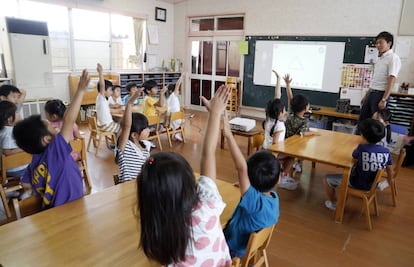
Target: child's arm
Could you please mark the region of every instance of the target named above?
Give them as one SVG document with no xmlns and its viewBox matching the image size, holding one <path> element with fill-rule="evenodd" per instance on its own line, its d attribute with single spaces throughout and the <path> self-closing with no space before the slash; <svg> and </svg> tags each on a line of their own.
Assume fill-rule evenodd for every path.
<svg viewBox="0 0 414 267">
<path fill-rule="evenodd" d="M 20 95 L 18 99 L 16 104 L 20 104 L 24 102 L 26 95 L 26 90 L 24 89 L 19 89 L 20 93 Z"/>
<path fill-rule="evenodd" d="M 176 83 L 174 91 L 176 91 L 181 85 L 184 78 L 186 74 L 185 72 L 183 73 L 182 74 Z"/>
<path fill-rule="evenodd" d="M 100 90 L 99 93 L 103 95 L 105 95 L 105 84 L 103 74 L 103 68 L 101 64 L 99 63 L 97 63 L 97 71 L 99 75 L 99 81 L 98 81 L 100 86 Z"/>
<path fill-rule="evenodd" d="M 238 173 L 238 179 L 240 191 L 242 196 L 243 196 L 250 186 L 250 182 L 248 177 L 248 173 L 247 164 L 245 159 L 231 131 L 229 121 L 228 123 L 227 114 L 225 114 L 223 122 L 223 131 L 225 136 L 228 143 L 229 148 Z"/>
<path fill-rule="evenodd" d="M 273 133 L 273 139 L 272 144 L 275 144 L 279 142 L 279 138 L 281 131 L 277 131 Z"/>
<path fill-rule="evenodd" d="M 80 133 L 78 125 L 75 123 L 74 124 L 73 129 L 73 133 L 74 137 L 80 139 L 78 138 L 83 138 L 81 134 Z"/>
<path fill-rule="evenodd" d="M 18 148 L 14 148 L 12 149 L 3 149 L 2 152 L 5 156 L 7 156 L 15 154 L 23 151 L 22 149 Z"/>
<path fill-rule="evenodd" d="M 275 99 L 280 99 L 281 97 L 281 93 L 280 78 L 279 74 L 274 70 L 271 71 L 275 74 L 276 78 L 275 93 L 274 92 L 275 96 Z"/>
<path fill-rule="evenodd" d="M 290 110 L 291 101 L 293 98 L 293 94 L 291 89 L 291 85 L 292 79 L 289 74 L 286 74 L 283 78 L 286 84 L 286 89 L 288 100 L 288 109 Z"/>
<path fill-rule="evenodd" d="M 160 96 L 158 101 L 155 105 L 159 107 L 163 107 L 164 106 L 165 94 L 168 89 L 165 85 L 160 91 Z"/>
<path fill-rule="evenodd" d="M 138 98 L 143 89 L 142 87 L 141 89 L 139 89 L 129 98 L 127 103 L 125 107 L 124 118 L 121 135 L 120 136 L 118 146 L 122 152 L 124 150 L 127 142 L 129 138 L 132 121 L 132 108 L 136 99 Z"/>
<path fill-rule="evenodd" d="M 222 84 L 209 102 L 205 97 L 200 97 L 202 101 L 206 106 L 209 112 L 209 114 L 203 145 L 201 156 L 201 160 L 200 173 L 201 175 L 209 177 L 215 181 L 216 177 L 216 161 L 215 152 L 218 140 L 218 137 L 220 129 L 220 118 L 227 105 L 230 90 L 228 86 L 223 85 Z"/>
<path fill-rule="evenodd" d="M 78 84 L 78 88 L 68 109 L 65 113 L 63 120 L 62 128 L 60 133 L 65 140 L 69 142 L 72 135 L 73 130 L 73 126 L 75 122 L 79 112 L 81 104 L 82 99 L 84 94 L 87 89 L 90 79 L 87 70 L 83 70 L 83 71 Z"/>
</svg>

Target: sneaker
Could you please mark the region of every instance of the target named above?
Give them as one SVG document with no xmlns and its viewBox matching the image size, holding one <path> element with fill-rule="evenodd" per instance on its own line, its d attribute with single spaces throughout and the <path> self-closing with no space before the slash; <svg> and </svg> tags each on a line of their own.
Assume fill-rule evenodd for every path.
<svg viewBox="0 0 414 267">
<path fill-rule="evenodd" d="M 175 140 L 177 140 L 181 142 L 183 142 L 183 140 L 180 133 L 176 133 L 174 136 Z"/>
<path fill-rule="evenodd" d="M 288 176 L 284 176 L 280 179 L 282 180 L 277 184 L 277 187 L 289 190 L 295 190 L 297 189 L 298 181 Z"/>
<path fill-rule="evenodd" d="M 326 200 L 325 203 L 325 207 L 331 210 L 336 210 L 336 204 L 334 203 L 330 200 Z"/>
<path fill-rule="evenodd" d="M 302 161 L 297 161 L 293 166 L 293 167 L 295 171 L 296 172 L 301 173 L 302 171 Z"/>
<path fill-rule="evenodd" d="M 388 187 L 389 187 L 389 184 L 387 180 L 384 180 L 382 181 L 377 184 L 377 188 L 381 191 L 382 191 Z"/>
</svg>

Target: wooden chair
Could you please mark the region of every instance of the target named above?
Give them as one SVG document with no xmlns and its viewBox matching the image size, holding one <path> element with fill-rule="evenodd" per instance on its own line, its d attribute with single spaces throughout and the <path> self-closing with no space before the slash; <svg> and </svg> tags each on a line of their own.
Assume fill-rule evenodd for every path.
<svg viewBox="0 0 414 267">
<path fill-rule="evenodd" d="M 371 232 L 372 226 L 370 212 L 370 204 L 374 202 L 374 206 L 375 210 L 377 216 L 379 216 L 378 205 L 376 196 L 376 192 L 377 184 L 380 180 L 383 175 L 384 171 L 385 170 L 381 169 L 379 171 L 378 169 L 376 176 L 370 189 L 366 190 L 356 189 L 348 186 L 347 194 L 347 198 L 349 196 L 354 196 L 362 199 L 363 201 L 363 210 L 365 209 L 366 220 L 368 228 Z"/>
<path fill-rule="evenodd" d="M 168 138 L 170 147 L 172 147 L 172 140 L 171 142 L 172 136 L 173 136 L 177 133 L 180 133 L 183 139 L 184 144 L 185 142 L 185 131 L 184 127 L 185 123 L 185 113 L 184 109 L 180 108 L 182 109 L 178 112 L 175 112 L 171 113 L 168 127 L 166 127 L 167 133 Z M 174 130 L 171 125 L 171 122 L 179 120 L 180 122 L 180 126 L 176 129 Z"/>
<path fill-rule="evenodd" d="M 92 116 L 88 116 L 88 126 L 90 133 L 90 135 L 87 147 L 87 151 L 89 152 L 92 141 L 95 148 L 96 149 L 95 154 L 97 157 L 102 137 L 103 138 L 105 138 L 106 144 L 109 149 L 110 147 L 110 143 L 115 144 L 116 146 L 117 139 L 116 134 L 113 132 L 109 132 L 100 130 L 97 124 L 96 114 Z"/>
<path fill-rule="evenodd" d="M 85 183 L 86 190 L 85 194 L 90 194 L 92 189 L 92 185 L 88 171 L 87 165 L 87 161 L 84 138 L 80 138 L 70 141 L 70 143 L 73 152 L 76 152 L 80 154 L 80 159 L 79 157 L 76 161 L 78 165 Z"/>
<path fill-rule="evenodd" d="M 249 267 L 251 266 L 253 267 L 264 266 L 268 267 L 269 265 L 267 257 L 266 250 L 270 242 L 273 232 L 275 225 L 270 226 L 252 234 L 251 232 L 244 257 L 240 260 L 236 256 L 233 260 L 233 266 Z M 239 261 L 240 261 L 240 265 L 236 265 Z"/>
<path fill-rule="evenodd" d="M 263 133 L 260 133 L 251 137 L 250 146 L 249 152 L 250 151 L 257 151 L 261 149 L 263 145 L 264 139 L 265 137 Z"/>
<path fill-rule="evenodd" d="M 7 202 L 6 195 L 7 193 L 17 191 L 22 191 L 23 187 L 20 180 L 20 177 L 8 177 L 6 171 L 6 170 L 20 166 L 25 165 L 30 163 L 32 159 L 32 155 L 28 153 L 22 151 L 8 156 L 2 155 L 1 158 L 2 163 L 1 168 L 1 172 L 0 183 L 1 181 L 0 194 L 1 198 L 7 217 L 10 218 L 11 216 L 11 212 Z"/>
<path fill-rule="evenodd" d="M 396 179 L 398 175 L 403 163 L 406 156 L 406 149 L 404 148 L 402 148 L 396 162 L 394 163 L 393 170 L 393 176 L 391 179 L 391 181 L 387 181 L 390 183 L 390 187 L 393 204 L 394 207 L 396 207 L 396 197 L 397 193 L 396 184 Z M 387 174 L 385 171 L 384 174 L 382 178 L 383 180 L 387 179 Z"/>
<path fill-rule="evenodd" d="M 158 144 L 159 149 L 162 150 L 162 146 L 160 136 L 162 134 L 166 134 L 168 133 L 166 128 L 162 127 L 164 128 L 160 131 L 160 125 L 162 125 L 160 121 L 160 115 L 158 114 L 156 115 L 147 117 L 148 121 L 148 125 L 154 125 L 155 127 L 155 129 L 154 130 L 150 132 L 148 139 L 150 141 L 156 139 Z M 172 146 L 171 142 L 170 145 L 171 146 Z"/>
<path fill-rule="evenodd" d="M 29 216 L 38 212 L 42 211 L 42 199 L 35 196 L 31 196 L 21 201 L 14 197 L 12 201 L 16 216 L 17 219 L 20 219 L 24 217 Z"/>
</svg>

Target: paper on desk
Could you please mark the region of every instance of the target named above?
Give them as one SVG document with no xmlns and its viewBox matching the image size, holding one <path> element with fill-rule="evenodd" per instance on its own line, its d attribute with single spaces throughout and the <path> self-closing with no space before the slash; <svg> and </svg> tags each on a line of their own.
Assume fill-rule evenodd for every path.
<svg viewBox="0 0 414 267">
<path fill-rule="evenodd" d="M 362 91 L 359 87 L 358 89 L 352 88 L 341 88 L 340 93 L 340 99 L 350 99 L 350 102 L 351 106 L 359 106 L 362 98 Z"/>
</svg>

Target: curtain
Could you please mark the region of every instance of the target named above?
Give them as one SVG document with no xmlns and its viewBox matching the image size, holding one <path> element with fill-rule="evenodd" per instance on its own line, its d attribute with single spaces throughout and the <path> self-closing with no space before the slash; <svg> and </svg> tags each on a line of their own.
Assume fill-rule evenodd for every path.
<svg viewBox="0 0 414 267">
<path fill-rule="evenodd" d="M 133 19 L 135 38 L 135 47 L 137 59 L 136 61 L 137 63 L 137 67 L 140 66 L 142 67 L 144 58 L 144 38 L 144 32 L 146 23 L 146 20 L 141 18 L 135 18 Z"/>
</svg>

